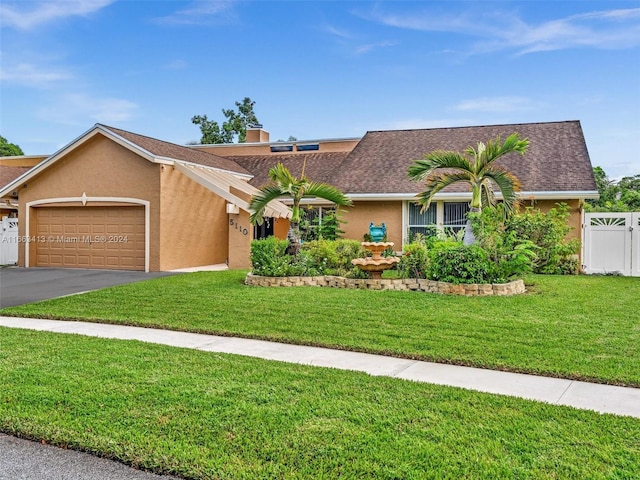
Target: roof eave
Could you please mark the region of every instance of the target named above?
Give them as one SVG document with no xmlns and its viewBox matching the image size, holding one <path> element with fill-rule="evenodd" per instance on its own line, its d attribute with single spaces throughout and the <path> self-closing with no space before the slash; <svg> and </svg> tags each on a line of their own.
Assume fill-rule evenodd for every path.
<svg viewBox="0 0 640 480">
<path fill-rule="evenodd" d="M 598 199 L 600 194 L 596 191 L 587 190 L 585 191 L 528 191 L 518 192 L 519 199 L 546 200 L 596 199 Z M 347 193 L 346 196 L 350 199 L 356 201 L 385 201 L 394 200 L 399 201 L 414 200 L 418 198 L 419 192 L 414 193 Z M 469 201 L 471 198 L 471 192 L 448 192 L 446 193 L 439 193 L 434 196 L 434 201 Z M 495 197 L 502 198 L 498 192 Z"/>
<path fill-rule="evenodd" d="M 155 163 L 165 164 L 169 165 L 173 165 L 177 162 L 184 164 L 196 166 L 233 175 L 237 177 L 250 180 L 254 176 L 250 174 L 245 174 L 240 172 L 200 164 L 170 157 L 154 156 L 152 161 Z"/>
</svg>

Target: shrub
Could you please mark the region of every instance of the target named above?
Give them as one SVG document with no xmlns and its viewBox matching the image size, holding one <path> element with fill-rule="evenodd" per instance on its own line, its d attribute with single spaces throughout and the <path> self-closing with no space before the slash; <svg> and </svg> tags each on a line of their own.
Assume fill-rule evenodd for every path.
<svg viewBox="0 0 640 480">
<path fill-rule="evenodd" d="M 299 276 L 336 275 L 354 278 L 368 278 L 368 274 L 351 264 L 352 259 L 366 256 L 359 242 L 352 240 L 317 240 L 303 243 L 300 251 L 295 257 L 286 253 L 288 241 L 270 237 L 262 240 L 254 240 L 251 245 L 251 254 L 252 272 L 257 275 L 268 276 Z"/>
<path fill-rule="evenodd" d="M 452 283 L 492 283 L 495 273 L 495 264 L 492 262 L 484 249 L 477 245 L 456 245 L 452 247 L 440 248 L 436 247 L 430 250 L 429 255 L 429 265 L 428 274 L 430 279 L 440 281 Z"/>
<path fill-rule="evenodd" d="M 536 209 L 528 208 L 524 211 L 507 217 L 499 204 L 493 208 L 484 208 L 481 214 L 469 214 L 477 240 L 503 272 L 503 275 L 509 276 L 530 272 L 552 274 L 568 274 L 577 273 L 578 262 L 575 256 L 579 249 L 579 243 L 577 239 L 566 241 L 566 236 L 570 230 L 567 221 L 569 214 L 567 204 L 560 204 L 545 214 Z"/>
<path fill-rule="evenodd" d="M 289 265 L 291 264 L 292 256 L 285 254 L 289 241 L 278 239 L 272 236 L 265 239 L 251 241 L 251 254 L 252 272 L 257 275 L 268 276 L 285 276 L 289 275 Z"/>
<path fill-rule="evenodd" d="M 505 224 L 506 214 L 501 204 L 493 208 L 485 208 L 481 214 L 469 214 L 478 243 L 487 253 L 494 266 L 492 282 L 506 282 L 513 276 L 531 273 L 533 269 L 533 262 L 538 257 L 536 253 L 539 249 L 535 244 L 528 240 L 519 239 L 514 231 L 508 232 Z"/>
<path fill-rule="evenodd" d="M 319 240 L 308 242 L 303 244 L 303 251 L 307 252 L 311 258 L 313 264 L 321 274 L 331 275 L 348 276 L 359 278 L 367 278 L 361 276 L 354 270 L 361 271 L 352 265 L 351 260 L 365 256 L 365 252 L 362 248 L 360 242 L 353 240 L 340 239 L 338 240 Z"/>
<path fill-rule="evenodd" d="M 404 253 L 397 265 L 398 274 L 402 278 L 420 278 L 425 279 L 427 276 L 429 261 L 429 255 L 427 247 L 425 243 L 418 240 L 404 246 Z"/>
<path fill-rule="evenodd" d="M 534 263 L 534 272 L 546 274 L 566 274 L 577 273 L 577 260 L 573 256 L 578 253 L 580 244 L 577 238 L 566 242 L 566 236 L 570 230 L 567 221 L 569 216 L 568 205 L 560 203 L 554 208 L 543 214 L 539 210 L 529 207 L 525 211 L 512 216 L 506 222 L 507 232 L 513 232 L 518 240 L 529 240 L 538 247 L 537 258 Z"/>
</svg>

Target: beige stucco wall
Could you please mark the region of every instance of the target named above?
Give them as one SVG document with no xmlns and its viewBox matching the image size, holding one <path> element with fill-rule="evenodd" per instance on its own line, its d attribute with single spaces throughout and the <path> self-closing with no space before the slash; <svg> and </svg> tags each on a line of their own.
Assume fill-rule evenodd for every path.
<svg viewBox="0 0 640 480">
<path fill-rule="evenodd" d="M 250 254 L 250 245 L 253 238 L 253 225 L 249 222 L 250 213 L 240 210 L 239 214 L 229 214 L 228 244 L 229 246 L 228 265 L 230 269 L 251 269 Z"/>
<path fill-rule="evenodd" d="M 172 166 L 166 165 L 161 168 L 160 227 L 160 270 L 167 270 L 225 263 L 228 255 L 228 216 L 226 212 L 226 201 L 209 190 L 177 171 Z"/>
<path fill-rule="evenodd" d="M 100 135 L 96 135 L 85 143 L 69 153 L 34 178 L 27 182 L 26 187 L 19 189 L 19 218 L 26 219 L 26 204 L 35 200 L 68 197 L 80 197 L 84 194 L 89 197 L 128 197 L 150 201 L 150 230 L 149 234 L 150 244 L 149 267 L 151 271 L 159 271 L 160 263 L 159 255 L 160 179 L 160 165 L 151 163 L 116 143 Z M 25 243 L 19 243 L 19 265 L 24 266 L 25 256 Z M 26 221 L 19 221 L 19 234 L 22 238 L 25 234 Z M 30 258 L 34 258 L 36 245 L 32 243 L 30 247 Z M 83 206 L 80 202 L 63 204 L 71 206 Z"/>
<path fill-rule="evenodd" d="M 274 221 L 274 236 L 281 239 L 286 239 L 287 237 L 290 225 L 290 220 L 283 218 L 275 218 Z"/>
<path fill-rule="evenodd" d="M 364 235 L 369 232 L 369 226 L 372 221 L 375 225 L 386 224 L 388 241 L 395 243 L 394 248 L 398 250 L 402 248 L 402 201 L 364 201 L 360 202 L 354 202 L 353 207 L 342 209 L 343 213 L 342 216 L 344 222 L 340 228 L 345 232 L 341 237 L 363 241 Z"/>
</svg>

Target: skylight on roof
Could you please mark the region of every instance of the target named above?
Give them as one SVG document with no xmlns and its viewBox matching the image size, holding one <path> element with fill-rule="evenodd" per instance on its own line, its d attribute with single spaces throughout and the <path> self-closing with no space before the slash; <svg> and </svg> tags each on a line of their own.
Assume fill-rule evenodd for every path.
<svg viewBox="0 0 640 480">
<path fill-rule="evenodd" d="M 319 150 L 319 143 L 311 143 L 309 144 L 296 144 L 296 150 L 299 151 L 310 151 Z"/>
<path fill-rule="evenodd" d="M 288 144 L 286 145 L 274 145 L 270 146 L 271 152 L 289 152 L 293 151 L 293 146 L 292 144 Z"/>
</svg>

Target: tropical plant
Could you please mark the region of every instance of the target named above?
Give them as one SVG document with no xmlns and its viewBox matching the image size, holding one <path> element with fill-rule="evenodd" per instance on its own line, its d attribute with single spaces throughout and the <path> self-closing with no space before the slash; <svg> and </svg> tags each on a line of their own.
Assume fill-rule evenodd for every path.
<svg viewBox="0 0 640 480">
<path fill-rule="evenodd" d="M 352 203 L 343 192 L 328 184 L 309 180 L 304 173 L 305 167 L 304 163 L 300 178 L 294 177 L 291 173 L 281 162 L 269 169 L 269 177 L 272 183 L 263 187 L 260 192 L 252 197 L 248 208 L 253 212 L 250 217 L 251 224 L 262 224 L 265 210 L 269 202 L 284 196 L 290 197 L 292 201 L 292 214 L 288 236 L 289 242 L 288 253 L 297 254 L 300 248 L 300 239 L 299 224 L 303 214 L 301 210 L 301 202 L 303 198 L 313 197 L 329 201 L 339 206 L 348 206 Z"/>
<path fill-rule="evenodd" d="M 585 211 L 594 212 L 615 212 L 640 211 L 640 174 L 633 176 L 624 177 L 618 181 L 610 179 L 601 167 L 594 167 L 593 171 L 600 198 L 587 200 L 585 204 Z"/>
<path fill-rule="evenodd" d="M 530 207 L 506 218 L 502 211 L 502 205 L 483 209 L 481 213 L 470 215 L 470 219 L 479 244 L 487 251 L 494 262 L 499 265 L 506 261 L 505 266 L 514 274 L 526 273 L 531 267 L 534 273 L 553 274 L 576 274 L 578 267 L 577 255 L 580 245 L 578 239 L 566 239 L 570 229 L 568 224 L 569 210 L 566 204 L 560 203 L 545 213 Z M 520 254 L 528 256 L 528 260 Z M 524 266 L 523 270 L 517 265 Z"/>
<path fill-rule="evenodd" d="M 507 213 L 514 211 L 517 206 L 517 191 L 520 187 L 518 179 L 504 168 L 495 164 L 496 160 L 507 154 L 514 152 L 524 155 L 530 143 L 528 139 L 520 139 L 518 133 L 513 133 L 502 144 L 499 137 L 486 143 L 478 142 L 477 148 L 469 147 L 462 153 L 453 151 L 438 150 L 425 154 L 422 159 L 415 160 L 408 170 L 409 178 L 416 181 L 425 181 L 425 190 L 419 194 L 418 201 L 423 207 L 423 211 L 427 209 L 437 193 L 455 183 L 464 182 L 470 185 L 472 194 L 469 212 L 480 212 L 483 205 L 494 205 L 496 201 L 493 188 L 493 184 L 498 186 Z M 467 220 L 465 229 L 464 244 L 469 245 L 475 243 L 471 223 Z"/>
</svg>

